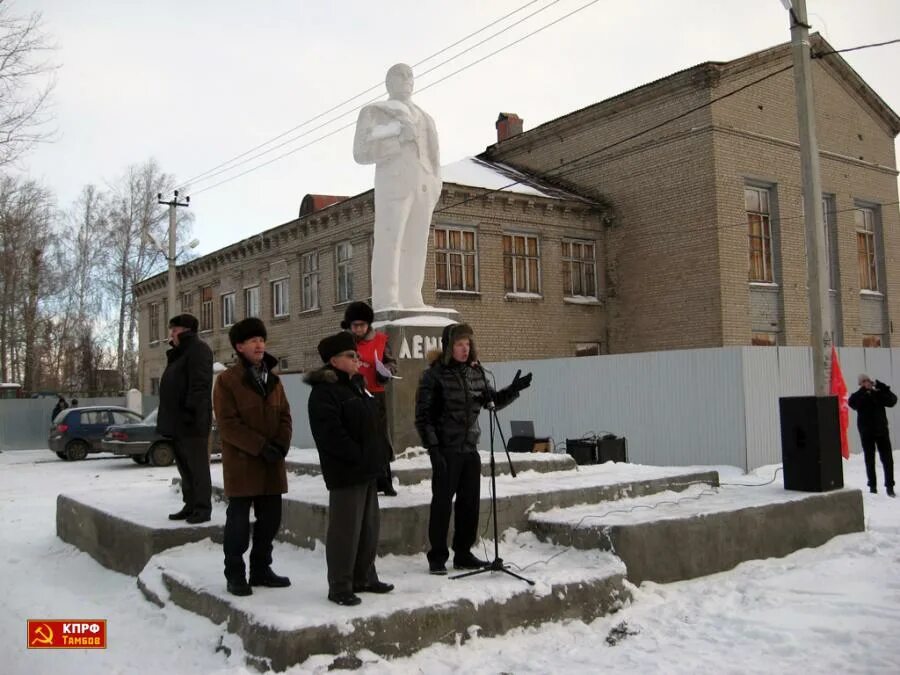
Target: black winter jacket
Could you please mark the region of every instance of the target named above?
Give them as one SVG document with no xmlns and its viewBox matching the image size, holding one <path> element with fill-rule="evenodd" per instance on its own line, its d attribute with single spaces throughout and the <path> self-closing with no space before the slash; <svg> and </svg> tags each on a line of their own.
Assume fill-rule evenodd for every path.
<svg viewBox="0 0 900 675">
<path fill-rule="evenodd" d="M 463 330 L 469 329 L 463 323 L 445 327 L 443 338 L 443 351 L 428 354 L 433 360 L 431 366 L 422 375 L 416 397 L 416 415 L 415 424 L 423 445 L 430 450 L 438 448 L 443 452 L 476 452 L 480 436 L 479 413 L 492 400 L 497 410 L 504 408 L 517 398 L 519 394 L 508 389 L 496 391 L 488 384 L 484 371 L 478 364 L 473 336 L 468 335 L 471 346 L 468 363 L 459 363 L 452 358 L 452 347 L 454 339 L 454 329 Z"/>
<path fill-rule="evenodd" d="M 870 390 L 862 387 L 851 395 L 848 400 L 849 406 L 857 411 L 857 426 L 861 435 L 870 435 L 874 436 L 887 435 L 889 430 L 885 408 L 894 406 L 897 402 L 897 396 L 891 391 L 889 386 L 877 380 L 874 389 Z"/>
<path fill-rule="evenodd" d="M 179 336 L 179 345 L 166 351 L 167 363 L 159 384 L 159 396 L 160 400 L 157 417 L 157 430 L 160 434 L 176 438 L 207 437 L 211 427 L 213 358 L 211 349 L 194 332 L 183 332 Z"/>
<path fill-rule="evenodd" d="M 308 402 L 309 423 L 318 451 L 323 476 L 328 490 L 364 484 L 382 474 L 387 461 L 386 439 L 379 423 L 375 399 L 366 389 L 363 377 L 359 374 L 353 377 L 329 365 L 305 375 L 304 381 L 312 387 Z"/>
</svg>

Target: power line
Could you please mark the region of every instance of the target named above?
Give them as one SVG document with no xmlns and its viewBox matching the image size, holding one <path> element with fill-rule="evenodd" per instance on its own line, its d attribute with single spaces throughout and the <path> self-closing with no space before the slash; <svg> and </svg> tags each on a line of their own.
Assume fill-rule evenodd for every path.
<svg viewBox="0 0 900 675">
<path fill-rule="evenodd" d="M 844 49 L 821 52 L 813 52 L 811 58 L 815 59 L 834 54 L 838 54 L 850 52 L 900 43 L 900 38 L 877 43 L 872 43 Z"/>
<path fill-rule="evenodd" d="M 234 168 L 246 162 L 234 163 L 250 154 L 314 122 L 365 95 L 384 86 L 382 81 L 345 100 L 260 144 L 185 181 L 181 188 L 197 181 L 210 178 L 223 172 Z M 540 0 L 532 0 L 461 38 L 444 48 L 413 64 L 414 68 L 431 60 L 534 4 Z M 560 0 L 553 0 L 552 2 L 478 43 L 471 46 L 438 65 L 427 70 L 423 75 L 466 53 L 516 26 L 537 14 L 557 4 Z M 345 112 L 322 125 L 288 141 L 289 142 L 314 131 L 362 107 L 358 106 L 352 110 Z M 245 161 L 249 161 L 285 145 L 283 143 Z M 380 96 L 361 105 L 366 105 L 378 99 Z"/>
<path fill-rule="evenodd" d="M 590 0 L 590 1 L 576 9 L 482 57 L 431 83 L 417 90 L 417 94 L 423 92 L 503 51 L 512 47 L 599 2 L 601 0 Z M 224 179 L 214 184 L 191 193 L 195 196 L 248 174 L 254 171 L 293 154 L 337 133 L 355 125 L 354 121 L 317 138 L 306 144 L 288 151 L 238 174 Z M 347 112 L 337 118 L 345 116 Z"/>
</svg>

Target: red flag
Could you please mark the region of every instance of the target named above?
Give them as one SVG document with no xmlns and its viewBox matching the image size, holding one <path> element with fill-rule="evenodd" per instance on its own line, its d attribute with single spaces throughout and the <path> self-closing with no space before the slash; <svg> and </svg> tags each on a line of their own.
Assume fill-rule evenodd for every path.
<svg viewBox="0 0 900 675">
<path fill-rule="evenodd" d="M 841 451 L 844 458 L 849 459 L 850 455 L 848 438 L 849 420 L 848 391 L 840 366 L 836 349 L 832 345 L 832 359 L 830 385 L 830 394 L 838 397 L 840 430 L 841 434 Z"/>
</svg>

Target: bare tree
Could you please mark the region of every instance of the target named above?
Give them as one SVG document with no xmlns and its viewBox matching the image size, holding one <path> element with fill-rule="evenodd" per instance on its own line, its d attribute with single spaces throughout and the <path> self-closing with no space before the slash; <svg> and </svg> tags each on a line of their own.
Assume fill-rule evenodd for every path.
<svg viewBox="0 0 900 675">
<path fill-rule="evenodd" d="M 50 60 L 54 48 L 43 31 L 41 14 L 36 12 L 26 16 L 14 16 L 12 5 L 6 0 L 0 0 L 0 166 L 4 166 L 14 161 L 36 143 L 49 137 L 48 122 L 48 101 L 55 84 L 54 76 L 56 67 Z"/>
<path fill-rule="evenodd" d="M 123 389 L 135 383 L 137 372 L 137 304 L 131 291 L 136 283 L 165 267 L 166 256 L 154 246 L 146 235 L 150 234 L 158 242 L 166 242 L 168 221 L 166 209 L 157 203 L 157 193 L 170 193 L 176 183 L 173 176 L 163 173 L 155 160 L 151 159 L 142 164 L 129 167 L 118 183 L 113 186 L 109 222 L 110 226 L 107 289 L 117 308 L 116 327 L 116 343 L 117 367 L 121 375 Z M 185 241 L 190 235 L 191 214 L 179 214 L 178 241 Z"/>
</svg>

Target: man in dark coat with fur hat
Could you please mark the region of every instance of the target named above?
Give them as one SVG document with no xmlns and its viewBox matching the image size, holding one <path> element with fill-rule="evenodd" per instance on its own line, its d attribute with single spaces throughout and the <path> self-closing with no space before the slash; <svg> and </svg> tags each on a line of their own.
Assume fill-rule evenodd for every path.
<svg viewBox="0 0 900 675">
<path fill-rule="evenodd" d="M 472 328 L 465 324 L 450 324 L 444 328 L 442 336 L 442 351 L 430 353 L 431 365 L 423 374 L 416 395 L 416 427 L 423 444 L 428 450 L 432 466 L 432 497 L 429 524 L 430 549 L 427 554 L 430 574 L 447 574 L 446 563 L 449 557 L 447 542 L 451 509 L 455 495 L 455 513 L 453 543 L 455 569 L 476 569 L 488 564 L 471 553 L 471 547 L 475 544 L 479 516 L 481 465 L 477 447 L 480 436 L 479 415 L 481 408 L 493 404 L 498 411 L 517 398 L 520 391 L 530 386 L 532 374 L 522 376 L 519 370 L 510 386 L 495 392 L 487 382 L 484 370 L 478 363 Z"/>
<path fill-rule="evenodd" d="M 168 516 L 173 520 L 184 520 L 192 524 L 209 521 L 211 516 L 211 483 L 207 448 L 212 416 L 211 396 L 213 369 L 212 350 L 197 336 L 198 320 L 193 315 L 185 313 L 171 317 L 169 324 L 169 344 L 173 347 L 166 352 L 167 364 L 159 383 L 159 405 L 157 415 L 157 432 L 172 439 L 176 463 L 181 479 L 181 486 L 184 505 L 181 510 Z"/>
<path fill-rule="evenodd" d="M 352 333 L 356 341 L 356 347 L 360 357 L 359 373 L 365 378 L 366 387 L 374 396 L 384 437 L 389 439 L 385 385 L 396 372 L 397 368 L 386 333 L 376 331 L 371 327 L 375 317 L 373 310 L 366 302 L 356 301 L 347 305 L 341 327 Z M 398 492 L 394 489 L 390 464 L 393 459 L 393 449 L 390 442 L 385 444 L 386 457 L 384 473 L 377 480 L 378 491 L 386 496 L 396 496 Z"/>
<path fill-rule="evenodd" d="M 308 401 L 309 421 L 319 455 L 322 473 L 329 495 L 326 559 L 330 601 L 347 606 L 358 605 L 361 601 L 356 592 L 388 593 L 395 587 L 378 579 L 375 563 L 379 533 L 379 517 L 376 480 L 383 473 L 386 456 L 384 445 L 387 441 L 380 426 L 375 402 L 359 373 L 359 356 L 353 336 L 345 331 L 323 339 L 317 347 L 325 366 L 306 375 L 305 380 L 312 388 Z"/>
<path fill-rule="evenodd" d="M 271 568 L 274 538 L 280 526 L 282 511 L 282 494 L 288 491 L 284 458 L 290 446 L 292 431 L 290 407 L 280 378 L 272 372 L 278 361 L 264 350 L 268 331 L 262 321 L 256 318 L 248 318 L 234 324 L 229 331 L 229 339 L 237 355 L 237 362 L 217 378 L 214 396 L 216 417 L 220 433 L 225 494 L 228 499 L 224 537 L 225 572 L 228 591 L 235 595 L 251 595 L 251 586 L 285 587 L 290 585 L 290 580 L 273 572 Z M 245 576 L 244 554 L 250 545 L 250 510 L 252 505 L 255 515 L 250 563 L 249 584 Z"/>
</svg>

